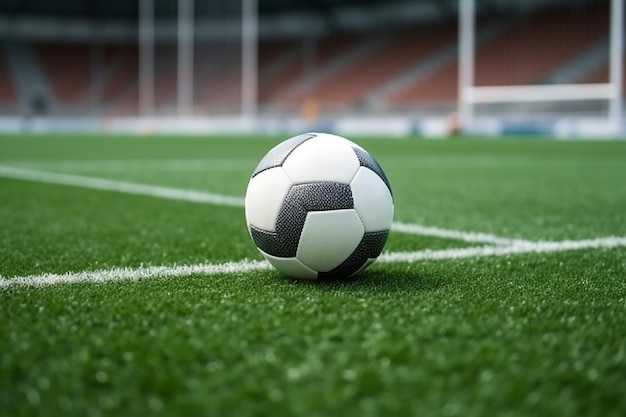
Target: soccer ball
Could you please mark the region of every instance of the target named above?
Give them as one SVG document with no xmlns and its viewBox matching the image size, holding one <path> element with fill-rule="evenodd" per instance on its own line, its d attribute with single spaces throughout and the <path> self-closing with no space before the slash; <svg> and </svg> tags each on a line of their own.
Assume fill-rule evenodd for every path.
<svg viewBox="0 0 626 417">
<path fill-rule="evenodd" d="M 388 179 L 380 166 L 366 150 L 345 138 L 331 134 L 309 133 L 293 137 L 272 148 L 254 170 L 247 189 L 245 200 L 245 214 L 250 234 L 258 249 L 271 264 L 286 275 L 303 279 L 342 278 L 352 276 L 366 267 L 380 255 L 390 231 L 394 209 L 393 198 Z"/>
</svg>

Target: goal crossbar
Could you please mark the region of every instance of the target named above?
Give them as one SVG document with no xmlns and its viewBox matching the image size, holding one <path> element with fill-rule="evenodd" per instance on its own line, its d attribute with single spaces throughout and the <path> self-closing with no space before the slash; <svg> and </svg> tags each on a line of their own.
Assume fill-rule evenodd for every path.
<svg viewBox="0 0 626 417">
<path fill-rule="evenodd" d="M 462 130 L 473 133 L 476 120 L 475 105 L 513 103 L 585 101 L 607 100 L 608 110 L 605 121 L 614 134 L 619 135 L 622 131 L 622 106 L 624 26 L 624 0 L 610 0 L 610 18 L 606 25 L 609 30 L 609 79 L 607 83 L 585 84 L 553 84 L 498 86 L 475 86 L 475 64 L 476 0 L 459 0 L 459 39 L 458 112 Z"/>
<path fill-rule="evenodd" d="M 465 88 L 464 92 L 466 101 L 472 103 L 503 103 L 526 102 L 546 102 L 563 101 L 586 100 L 610 100 L 616 93 L 616 89 L 613 84 L 605 83 L 597 84 L 572 84 L 538 85 L 498 86 L 470 86 Z"/>
</svg>

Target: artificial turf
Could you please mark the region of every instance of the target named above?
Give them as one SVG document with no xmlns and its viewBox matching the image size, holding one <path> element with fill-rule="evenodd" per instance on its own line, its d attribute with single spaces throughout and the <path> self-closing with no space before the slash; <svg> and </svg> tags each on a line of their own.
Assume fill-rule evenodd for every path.
<svg viewBox="0 0 626 417">
<path fill-rule="evenodd" d="M 344 416 L 626 415 L 626 366 L 626 248 L 620 248 L 374 265 L 357 279 L 341 282 L 303 282 L 287 279 L 273 270 L 206 276 L 0 289 L 3 321 L 0 327 L 0 410 L 7 416 L 283 415 Z M 366 139 L 357 141 L 378 159 L 393 184 L 397 221 L 530 239 L 557 240 L 626 235 L 626 142 L 557 142 L 546 140 L 472 140 L 442 141 Z M 0 178 L 0 276 L 9 277 L 147 265 L 173 265 L 260 259 L 247 233 L 242 209 Z M 0 165 L 199 190 L 242 196 L 254 165 L 281 138 L 247 138 L 20 136 L 0 138 Z M 386 250 L 393 252 L 466 247 L 469 243 L 431 237 L 392 233 Z"/>
</svg>

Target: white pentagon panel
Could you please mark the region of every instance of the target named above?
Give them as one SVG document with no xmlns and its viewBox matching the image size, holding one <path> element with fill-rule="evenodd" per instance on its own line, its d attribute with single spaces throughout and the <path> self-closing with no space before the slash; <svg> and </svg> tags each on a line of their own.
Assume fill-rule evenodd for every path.
<svg viewBox="0 0 626 417">
<path fill-rule="evenodd" d="M 296 256 L 303 264 L 318 272 L 327 272 L 338 266 L 351 255 L 363 238 L 364 230 L 360 219 L 355 210 L 350 209 L 346 210 L 339 210 L 308 212 L 302 232 Z"/>
<path fill-rule="evenodd" d="M 245 213 L 248 224 L 267 231 L 276 232 L 276 219 L 284 199 L 292 185 L 284 170 L 280 167 L 275 167 L 262 172 L 252 178 L 248 185 L 245 198 Z"/>
<path fill-rule="evenodd" d="M 260 251 L 267 260 L 277 269 L 286 275 L 296 278 L 303 279 L 311 279 L 309 280 L 317 279 L 317 272 L 311 269 L 306 266 L 296 258 L 283 258 L 275 257 L 264 252 Z"/>
<path fill-rule="evenodd" d="M 283 167 L 294 184 L 298 184 L 322 181 L 329 181 L 347 184 L 352 180 L 360 165 L 359 161 L 351 146 L 351 142 L 343 138 L 332 135 L 319 135 L 303 143 L 292 152 L 283 164 Z"/>
<path fill-rule="evenodd" d="M 355 146 L 360 147 L 350 140 L 342 136 L 337 135 L 328 133 L 312 132 L 310 134 L 314 135 L 318 138 L 322 138 L 324 139 L 337 141 L 344 142 L 351 146 Z"/>
<path fill-rule="evenodd" d="M 322 137 L 329 138 L 335 140 L 342 141 L 348 144 L 349 146 L 358 148 L 366 152 L 367 152 L 364 148 L 352 141 L 344 137 L 337 135 L 326 133 L 311 133 L 321 138 Z"/>
<path fill-rule="evenodd" d="M 351 184 L 355 209 L 360 217 L 366 232 L 384 231 L 390 229 L 392 224 L 394 209 L 392 195 L 384 182 L 378 175 L 368 168 L 361 167 L 355 176 Z"/>
</svg>

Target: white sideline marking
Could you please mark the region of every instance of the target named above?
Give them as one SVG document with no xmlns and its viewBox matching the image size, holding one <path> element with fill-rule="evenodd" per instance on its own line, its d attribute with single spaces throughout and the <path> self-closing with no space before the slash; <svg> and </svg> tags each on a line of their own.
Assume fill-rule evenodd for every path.
<svg viewBox="0 0 626 417">
<path fill-rule="evenodd" d="M 491 234 L 472 232 L 465 232 L 457 230 L 452 230 L 416 224 L 411 224 L 396 222 L 394 222 L 391 229 L 396 232 L 437 237 L 478 243 L 486 243 L 500 245 L 509 245 L 517 243 L 529 242 L 524 240 L 510 239 L 497 236 Z"/>
<path fill-rule="evenodd" d="M 444 260 L 476 257 L 497 256 L 531 253 L 546 253 L 586 249 L 613 248 L 626 246 L 626 237 L 603 237 L 605 238 L 589 239 L 585 240 L 545 241 L 532 242 L 528 241 L 520 241 L 507 246 L 469 247 L 465 248 L 438 250 L 424 250 L 412 252 L 406 252 L 384 253 L 378 258 L 377 262 L 387 263 L 400 262 L 406 262 L 410 263 L 423 260 Z"/>
<path fill-rule="evenodd" d="M 183 277 L 195 274 L 210 275 L 243 273 L 273 268 L 270 264 L 264 261 L 254 261 L 244 260 L 239 262 L 230 262 L 219 264 L 203 264 L 174 266 L 170 267 L 166 266 L 141 267 L 137 268 L 115 268 L 107 270 L 87 271 L 72 273 L 32 275 L 22 277 L 6 278 L 0 277 L 0 288 L 21 287 L 40 287 L 59 284 L 66 284 L 87 282 L 94 283 L 104 283 L 113 281 L 146 279 L 162 277 L 167 278 Z"/>
<path fill-rule="evenodd" d="M 159 186 L 90 177 L 33 170 L 22 168 L 0 165 L 0 176 L 16 179 L 75 186 L 86 188 L 119 192 L 136 195 L 144 195 L 167 199 L 235 207 L 243 207 L 244 199 L 239 197 Z M 391 229 L 396 232 L 418 235 L 423 235 L 479 243 L 485 243 L 501 245 L 506 245 L 525 241 L 504 238 L 489 234 L 444 229 L 420 225 L 394 222 Z"/>
<path fill-rule="evenodd" d="M 176 266 L 170 267 L 164 266 L 132 268 L 114 268 L 109 270 L 89 271 L 74 273 L 33 275 L 29 276 L 8 278 L 0 277 L 0 289 L 7 289 L 19 287 L 41 287 L 58 284 L 81 283 L 104 283 L 112 281 L 183 277 L 195 274 L 211 275 L 243 273 L 260 270 L 272 269 L 271 265 L 264 261 L 254 261 L 245 260 L 238 262 L 231 262 L 220 264 L 202 264 L 186 266 Z M 520 242 L 507 246 L 478 247 L 437 250 L 425 250 L 409 252 L 383 253 L 377 261 L 382 263 L 405 262 L 409 263 L 426 260 L 446 260 L 477 257 L 498 256 L 531 253 L 547 253 L 583 249 L 612 248 L 626 246 L 626 237 L 608 237 L 602 238 L 574 241 L 570 240 L 558 242 L 543 241 L 539 242 Z"/>
<path fill-rule="evenodd" d="M 10 178 L 40 182 L 74 186 L 93 189 L 119 192 L 137 195 L 146 195 L 165 199 L 178 200 L 200 203 L 205 203 L 226 206 L 243 207 L 244 198 L 191 190 L 186 190 L 174 188 L 98 178 L 47 172 L 26 169 L 0 165 L 0 176 Z"/>
<path fill-rule="evenodd" d="M 51 161 L 41 160 L 11 160 L 11 166 L 17 166 L 22 168 L 43 171 L 50 169 L 73 173 L 79 172 L 90 171 L 123 172 L 148 171 L 217 171 L 252 170 L 258 161 L 253 158 L 205 158 L 183 159 L 119 159 L 97 160 L 55 160 Z"/>
</svg>

